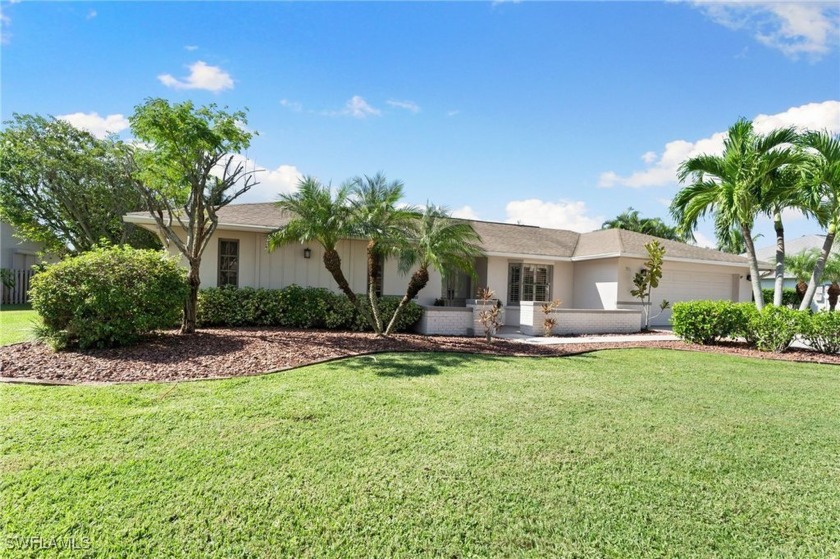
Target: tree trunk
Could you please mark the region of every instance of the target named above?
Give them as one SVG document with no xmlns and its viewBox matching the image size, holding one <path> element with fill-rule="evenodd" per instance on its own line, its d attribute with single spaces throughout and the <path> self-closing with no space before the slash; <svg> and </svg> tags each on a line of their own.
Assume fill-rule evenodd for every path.
<svg viewBox="0 0 840 559">
<path fill-rule="evenodd" d="M 840 297 L 840 285 L 836 282 L 832 282 L 827 291 L 828 295 L 829 308 L 830 312 L 834 312 L 838 301 L 838 297 Z"/>
<path fill-rule="evenodd" d="M 755 303 L 758 310 L 762 310 L 764 306 L 764 301 L 760 283 L 758 264 L 753 241 L 750 229 L 742 225 L 741 230 L 744 237 L 744 242 L 749 258 L 750 276 Z"/>
<path fill-rule="evenodd" d="M 828 229 L 821 253 L 817 260 L 806 292 L 798 310 L 804 310 L 809 309 L 818 285 L 822 278 L 822 275 L 833 244 L 836 233 L 836 223 L 833 223 Z"/>
<path fill-rule="evenodd" d="M 378 277 L 379 265 L 378 255 L 376 253 L 376 241 L 370 240 L 367 246 L 368 289 L 368 298 L 370 303 L 372 319 L 372 325 L 377 336 L 383 336 L 383 326 L 379 313 L 378 302 L 376 292 L 376 286 Z"/>
<path fill-rule="evenodd" d="M 397 321 L 405 306 L 427 285 L 429 278 L 428 270 L 424 265 L 414 272 L 410 280 L 405 294 L 401 300 L 392 317 L 385 332 L 386 336 L 390 335 L 396 326 Z"/>
<path fill-rule="evenodd" d="M 323 260 L 325 267 L 329 271 L 341 290 L 354 305 L 358 304 L 356 295 L 351 288 L 341 269 L 341 260 L 337 251 L 333 248 L 325 249 Z"/>
<path fill-rule="evenodd" d="M 188 275 L 189 293 L 185 303 L 180 334 L 190 334 L 195 333 L 196 325 L 197 304 L 198 294 L 200 285 L 199 264 L 198 260 L 190 262 L 190 270 Z"/>
<path fill-rule="evenodd" d="M 774 213 L 774 227 L 776 235 L 775 273 L 773 305 L 779 307 L 782 305 L 783 299 L 784 273 L 785 259 L 785 247 L 784 228 L 781 215 L 781 211 L 778 208 Z"/>
</svg>

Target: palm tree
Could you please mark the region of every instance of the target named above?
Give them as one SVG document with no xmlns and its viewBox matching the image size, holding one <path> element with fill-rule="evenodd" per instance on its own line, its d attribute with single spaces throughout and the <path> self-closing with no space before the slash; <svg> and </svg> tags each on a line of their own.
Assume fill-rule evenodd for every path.
<svg viewBox="0 0 840 559">
<path fill-rule="evenodd" d="M 403 183 L 399 181 L 388 181 L 382 172 L 372 176 L 357 177 L 348 184 L 352 195 L 351 199 L 354 234 L 368 239 L 367 250 L 368 294 L 372 316 L 372 325 L 378 336 L 383 334 L 383 325 L 379 311 L 376 292 L 376 287 L 379 277 L 380 264 L 387 256 L 398 253 L 399 249 L 404 243 L 412 221 L 417 216 L 417 210 L 409 206 L 399 206 L 403 193 Z"/>
<path fill-rule="evenodd" d="M 661 238 L 683 242 L 686 242 L 686 237 L 679 232 L 676 227 L 667 225 L 661 218 L 640 218 L 639 211 L 629 207 L 628 209 L 612 219 L 603 222 L 601 229 L 622 229 L 642 233 Z"/>
<path fill-rule="evenodd" d="M 809 250 L 803 250 L 798 253 L 785 256 L 785 262 L 786 268 L 789 274 L 794 276 L 797 283 L 796 290 L 800 303 L 802 301 L 807 290 L 808 280 L 811 276 L 819 254 L 818 249 L 811 249 Z"/>
<path fill-rule="evenodd" d="M 449 273 L 459 270 L 474 275 L 474 262 L 476 257 L 484 254 L 479 244 L 481 240 L 469 222 L 451 219 L 445 209 L 427 203 L 423 212 L 416 220 L 400 253 L 399 268 L 402 273 L 407 273 L 416 266 L 415 270 L 411 276 L 405 293 L 387 327 L 384 335 L 390 335 L 402 310 L 429 282 L 429 268 L 435 268 L 444 278 Z"/>
<path fill-rule="evenodd" d="M 827 290 L 829 309 L 832 313 L 835 309 L 840 295 L 840 253 L 834 253 L 828 260 L 824 268 L 823 277 L 831 283 Z"/>
<path fill-rule="evenodd" d="M 840 135 L 831 135 L 826 131 L 821 132 L 808 132 L 802 136 L 802 142 L 810 156 L 805 168 L 806 183 L 808 187 L 807 192 L 810 196 L 814 214 L 820 224 L 826 228 L 826 238 L 815 266 L 804 297 L 800 307 L 800 311 L 809 308 L 817 287 L 820 282 L 840 224 Z"/>
<path fill-rule="evenodd" d="M 796 208 L 802 210 L 805 214 L 809 213 L 810 202 L 807 196 L 803 196 L 802 182 L 803 174 L 802 164 L 805 160 L 805 154 L 800 150 L 794 150 L 791 155 L 791 162 L 770 175 L 762 193 L 761 202 L 763 212 L 772 218 L 776 237 L 775 273 L 773 306 L 782 306 L 785 260 L 785 245 L 784 226 L 782 218 L 782 210 L 790 208 Z"/>
<path fill-rule="evenodd" d="M 671 205 L 671 211 L 678 224 L 678 228 L 684 235 L 694 230 L 699 219 L 707 214 L 714 214 L 717 238 L 725 238 L 733 227 L 740 230 L 750 262 L 750 277 L 756 305 L 759 309 L 763 308 L 764 302 L 759 279 L 758 263 L 752 236 L 752 230 L 756 216 L 761 210 L 761 200 L 762 192 L 773 173 L 793 160 L 792 149 L 785 144 L 790 144 L 798 137 L 792 127 L 775 130 L 766 135 L 755 134 L 751 120 L 741 119 L 729 128 L 722 155 L 700 155 L 684 161 L 679 167 L 679 178 L 682 183 L 691 176 L 693 182 L 678 192 Z"/>
<path fill-rule="evenodd" d="M 268 250 L 273 252 L 277 247 L 293 242 L 316 242 L 324 248 L 323 262 L 341 290 L 353 304 L 357 304 L 357 299 L 341 269 L 341 259 L 336 249 L 337 244 L 340 240 L 349 236 L 352 231 L 351 213 L 349 203 L 349 189 L 344 185 L 333 194 L 329 186 L 322 185 L 317 179 L 307 176 L 299 181 L 298 189 L 294 194 L 282 194 L 276 205 L 293 217 L 287 224 L 269 234 L 268 241 Z"/>
</svg>

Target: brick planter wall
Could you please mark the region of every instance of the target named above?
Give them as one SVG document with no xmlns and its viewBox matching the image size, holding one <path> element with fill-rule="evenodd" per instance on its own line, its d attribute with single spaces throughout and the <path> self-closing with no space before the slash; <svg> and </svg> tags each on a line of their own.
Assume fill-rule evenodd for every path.
<svg viewBox="0 0 840 559">
<path fill-rule="evenodd" d="M 635 333 L 640 331 L 641 319 L 641 310 L 618 310 L 582 309 L 559 309 L 549 313 L 557 321 L 551 333 L 557 335 L 582 334 L 610 334 Z M 544 331 L 543 325 L 545 317 L 540 303 L 528 302 L 520 302 L 520 331 L 524 334 L 534 336 L 542 336 Z"/>
</svg>

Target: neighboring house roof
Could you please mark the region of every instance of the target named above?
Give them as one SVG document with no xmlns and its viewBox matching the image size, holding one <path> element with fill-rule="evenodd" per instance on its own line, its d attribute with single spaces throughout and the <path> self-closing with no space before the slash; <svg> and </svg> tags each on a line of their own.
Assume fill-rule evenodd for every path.
<svg viewBox="0 0 840 559">
<path fill-rule="evenodd" d="M 600 230 L 582 234 L 573 231 L 514 224 L 470 220 L 471 224 L 482 239 L 481 246 L 488 255 L 548 257 L 565 260 L 583 260 L 608 257 L 625 256 L 647 258 L 647 252 L 644 245 L 654 239 L 659 240 L 666 249 L 666 260 L 682 260 L 712 262 L 731 265 L 747 265 L 747 259 L 741 256 L 620 229 Z M 254 203 L 250 204 L 231 204 L 218 210 L 219 228 L 250 231 L 268 231 L 281 227 L 289 221 L 289 217 L 273 203 Z M 123 218 L 130 222 L 153 225 L 155 220 L 146 212 L 132 212 Z"/>
<path fill-rule="evenodd" d="M 825 235 L 813 234 L 791 239 L 785 239 L 785 251 L 787 255 L 797 254 L 803 251 L 814 249 L 821 251 L 825 240 Z M 758 261 L 766 263 L 765 269 L 771 270 L 775 267 L 776 251 L 776 245 L 772 244 L 756 249 L 756 254 Z M 840 253 L 840 243 L 834 242 L 832 249 L 832 253 Z M 795 276 L 785 273 L 786 278 L 792 279 Z M 742 256 L 746 256 L 745 252 Z"/>
</svg>

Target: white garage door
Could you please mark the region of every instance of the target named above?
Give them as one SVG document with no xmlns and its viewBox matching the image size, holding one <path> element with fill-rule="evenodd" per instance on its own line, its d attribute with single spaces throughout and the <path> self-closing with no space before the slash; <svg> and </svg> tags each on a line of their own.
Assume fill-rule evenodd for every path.
<svg viewBox="0 0 840 559">
<path fill-rule="evenodd" d="M 652 292 L 652 314 L 658 313 L 658 306 L 664 298 L 672 304 L 676 302 L 696 300 L 731 300 L 733 295 L 733 274 L 677 271 L 669 271 L 665 270 L 658 288 Z M 668 325 L 671 312 L 670 308 L 651 321 L 653 325 Z"/>
</svg>

